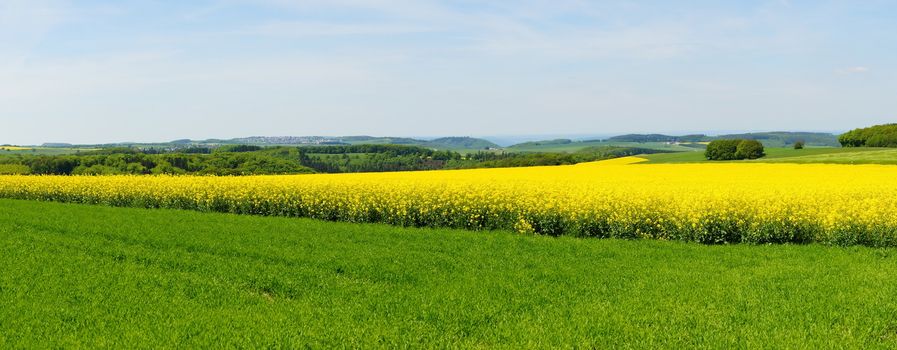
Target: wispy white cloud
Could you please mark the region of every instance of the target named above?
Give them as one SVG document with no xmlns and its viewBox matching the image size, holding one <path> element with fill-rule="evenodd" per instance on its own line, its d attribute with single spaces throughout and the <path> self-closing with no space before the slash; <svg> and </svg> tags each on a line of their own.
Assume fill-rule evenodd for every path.
<svg viewBox="0 0 897 350">
<path fill-rule="evenodd" d="M 0 67 L 0 101 L 18 101 L 32 103 L 50 99 L 63 99 L 89 96 L 96 97 L 106 92 L 150 91 L 168 86 L 177 87 L 193 86 L 197 88 L 231 86 L 237 89 L 248 87 L 269 88 L 292 86 L 314 87 L 351 86 L 369 83 L 383 77 L 370 67 L 370 59 L 334 59 L 326 61 L 294 55 L 273 57 L 235 58 L 211 62 L 191 59 L 175 52 L 146 52 L 110 53 L 70 59 L 49 60 L 12 68 Z"/>
<path fill-rule="evenodd" d="M 61 1 L 45 0 L 8 0 L 0 2 L 0 44 L 0 64 L 20 63 L 28 54 L 49 32 L 67 19 L 66 6 Z"/>
<path fill-rule="evenodd" d="M 245 34 L 261 35 L 284 38 L 309 37 L 352 36 L 373 36 L 394 35 L 431 32 L 436 29 L 423 26 L 383 23 L 353 23 L 349 24 L 318 21 L 282 21 L 278 20 L 257 25 L 241 31 Z"/>
<path fill-rule="evenodd" d="M 299 13 L 304 17 L 345 12 L 371 18 L 350 24 L 320 20 L 288 21 L 279 20 L 261 23 L 245 30 L 249 33 L 287 37 L 378 36 L 428 32 L 448 35 L 455 40 L 450 43 L 440 43 L 443 50 L 487 55 L 545 57 L 555 59 L 591 59 L 610 58 L 635 59 L 666 59 L 706 53 L 739 52 L 770 48 L 783 51 L 795 51 L 813 44 L 812 34 L 787 21 L 779 21 L 765 8 L 737 14 L 718 12 L 710 9 L 697 13 L 684 12 L 666 16 L 650 5 L 625 2 L 590 2 L 577 0 L 493 2 L 473 4 L 466 6 L 449 6 L 446 2 L 433 0 L 339 0 L 327 1 L 245 0 Z M 412 50 L 429 45 L 411 42 Z"/>
<path fill-rule="evenodd" d="M 855 74 L 862 74 L 870 72 L 870 68 L 863 66 L 852 66 L 854 67 L 850 67 L 839 70 L 840 73 Z"/>
<path fill-rule="evenodd" d="M 504 127 L 504 133 L 525 133 L 536 128 L 559 132 L 562 124 L 610 132 L 635 126 L 618 126 L 621 120 L 641 123 L 648 129 L 714 127 L 719 115 L 736 115 L 754 123 L 760 118 L 771 123 L 800 116 L 828 116 L 831 126 L 844 115 L 897 109 L 886 92 L 893 91 L 894 80 L 887 77 L 895 50 L 879 39 L 874 47 L 846 37 L 871 39 L 893 26 L 892 22 L 865 22 L 865 33 L 833 33 L 829 23 L 856 23 L 845 17 L 846 5 L 773 0 L 745 3 L 720 2 L 697 5 L 659 1 L 514 0 L 508 1 L 378 0 L 211 0 L 199 5 L 182 2 L 111 2 L 86 4 L 61 0 L 0 0 L 0 116 L 21 116 L 19 120 L 71 115 L 84 119 L 69 123 L 56 117 L 62 136 L 90 121 L 107 127 L 109 118 L 130 114 L 146 120 L 146 128 L 133 129 L 133 135 L 144 135 L 156 125 L 194 125 L 198 128 L 218 127 L 206 137 L 248 134 L 245 116 L 253 115 L 252 133 L 283 132 L 282 125 L 301 125 L 297 133 L 463 133 L 492 133 Z M 862 86 L 827 84 L 833 73 L 866 74 Z M 865 65 L 842 68 L 841 46 L 851 46 L 850 58 Z M 26 134 L 0 127 L 0 140 Z M 107 137 L 85 141 L 113 141 L 101 127 L 91 137 Z M 105 19 L 112 19 L 122 31 L 108 30 Z M 34 127 L 39 142 L 50 138 Z M 154 136 L 174 132 L 156 129 Z M 203 123 L 214 116 L 217 123 Z"/>
</svg>

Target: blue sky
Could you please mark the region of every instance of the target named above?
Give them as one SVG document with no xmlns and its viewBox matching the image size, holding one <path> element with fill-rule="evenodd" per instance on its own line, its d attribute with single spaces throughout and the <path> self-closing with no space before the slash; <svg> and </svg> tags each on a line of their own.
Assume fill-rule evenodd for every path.
<svg viewBox="0 0 897 350">
<path fill-rule="evenodd" d="M 835 131 L 897 120 L 897 1 L 594 1 L 568 0 L 534 1 L 332 0 L 106 1 L 0 0 L 0 143 L 159 141 L 183 138 L 223 138 L 256 135 L 381 135 L 402 136 L 648 133 L 796 130 Z"/>
</svg>

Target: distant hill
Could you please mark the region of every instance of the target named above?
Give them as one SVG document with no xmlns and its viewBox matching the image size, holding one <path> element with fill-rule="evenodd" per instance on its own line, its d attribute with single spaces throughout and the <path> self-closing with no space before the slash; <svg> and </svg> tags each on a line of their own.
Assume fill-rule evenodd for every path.
<svg viewBox="0 0 897 350">
<path fill-rule="evenodd" d="M 660 134 L 627 134 L 625 135 L 615 136 L 607 139 L 607 141 L 614 142 L 690 142 L 703 142 L 712 140 L 712 138 L 706 135 L 700 134 L 676 136 Z"/>
<path fill-rule="evenodd" d="M 284 146 L 360 145 L 364 144 L 383 145 L 389 144 L 415 146 L 439 150 L 477 150 L 496 149 L 501 147 L 488 140 L 470 137 L 446 137 L 429 140 L 403 137 L 382 137 L 362 135 L 356 136 L 256 136 L 228 139 L 208 139 L 202 140 L 180 139 L 166 142 L 148 143 L 123 142 L 102 144 L 76 145 L 65 143 L 45 143 L 43 147 L 53 148 L 70 147 L 114 148 L 121 147 L 152 148 L 162 150 L 171 150 L 195 147 L 209 147 L 214 148 L 226 145 Z"/>
<path fill-rule="evenodd" d="M 343 136 L 341 137 L 335 137 L 332 139 L 349 144 L 385 144 L 408 145 L 422 145 L 428 141 L 410 138 L 398 137 L 384 137 L 362 136 Z"/>
<path fill-rule="evenodd" d="M 446 137 L 428 140 L 400 137 L 383 137 L 361 136 L 342 136 L 331 138 L 336 141 L 348 144 L 386 144 L 409 145 L 446 150 L 471 149 L 476 149 L 499 148 L 496 144 L 484 139 L 468 137 Z"/>
<path fill-rule="evenodd" d="M 263 145 L 300 145 L 309 144 L 313 145 L 326 144 L 345 144 L 337 139 L 319 136 L 253 136 L 251 137 L 237 138 L 226 140 L 214 140 L 196 141 L 199 143 L 215 143 L 210 141 L 221 141 L 221 143 L 232 144 Z"/>
<path fill-rule="evenodd" d="M 805 145 L 812 146 L 841 147 L 836 135 L 829 133 L 803 132 L 761 132 L 759 133 L 729 134 L 716 136 L 716 138 L 727 139 L 751 139 L 759 141 L 767 147 L 784 147 L 789 145 L 793 145 L 796 141 L 804 141 Z"/>
<path fill-rule="evenodd" d="M 759 141 L 768 147 L 784 147 L 792 144 L 797 141 L 804 141 L 807 146 L 821 146 L 836 147 L 840 146 L 836 135 L 828 133 L 802 132 L 758 132 L 756 133 L 730 134 L 714 136 L 710 136 L 699 134 L 677 136 L 658 134 L 631 134 L 616 136 L 607 139 L 607 141 L 616 142 L 702 142 L 711 141 L 715 139 L 751 139 Z"/>
<path fill-rule="evenodd" d="M 500 146 L 490 141 L 483 139 L 468 137 L 444 137 L 428 141 L 425 145 L 433 148 L 454 149 L 475 149 L 479 150 L 500 148 Z"/>
<path fill-rule="evenodd" d="M 535 141 L 525 142 L 513 145 L 510 147 L 521 148 L 544 146 L 565 145 L 573 143 L 573 140 L 569 139 L 552 139 L 554 140 Z"/>
<path fill-rule="evenodd" d="M 363 135 L 348 136 L 256 136 L 228 139 L 214 139 L 198 140 L 182 139 L 158 143 L 137 143 L 129 142 L 89 145 L 75 145 L 64 143 L 46 143 L 43 147 L 92 147 L 96 148 L 125 147 L 150 148 L 162 150 L 170 150 L 197 147 L 216 147 L 236 144 L 266 146 L 302 146 L 335 145 L 387 144 L 417 146 L 438 150 L 466 151 L 477 150 L 502 149 L 499 145 L 489 140 L 471 137 L 443 137 L 430 140 L 404 137 L 383 137 Z M 784 147 L 792 144 L 796 141 L 804 141 L 807 146 L 823 146 L 836 147 L 840 146 L 836 135 L 825 133 L 799 132 L 763 132 L 759 133 L 733 134 L 714 136 L 699 134 L 684 135 L 644 134 L 631 134 L 614 136 L 604 140 L 592 140 L 578 141 L 564 138 L 526 142 L 506 147 L 507 150 L 534 152 L 568 152 L 591 146 L 605 146 L 623 143 L 650 143 L 659 144 L 663 150 L 684 150 L 688 147 L 680 147 L 681 144 L 704 142 L 720 138 L 742 138 L 758 140 L 768 147 Z M 628 147 L 637 147 L 637 145 L 623 144 Z M 648 148 L 659 148 L 652 146 Z"/>
<path fill-rule="evenodd" d="M 319 136 L 257 136 L 229 139 L 213 139 L 199 140 L 181 139 L 163 143 L 134 144 L 130 143 L 104 144 L 96 146 L 110 147 L 134 145 L 135 146 L 147 146 L 163 148 L 169 147 L 176 148 L 187 146 L 215 146 L 237 144 L 268 146 L 282 146 L 331 145 L 387 144 L 416 146 L 442 150 L 462 150 L 500 148 L 494 142 L 483 139 L 468 137 L 446 137 L 430 140 L 401 137 L 381 137 L 360 135 L 358 136 L 339 136 L 335 137 Z"/>
<path fill-rule="evenodd" d="M 494 143 L 484 139 L 468 137 L 446 137 L 430 140 L 401 137 L 381 137 L 360 135 L 358 136 L 339 136 L 335 137 L 319 136 L 256 136 L 228 139 L 213 139 L 199 140 L 181 139 L 168 142 L 139 144 L 131 143 L 119 143 L 96 145 L 100 147 L 143 146 L 158 148 L 179 148 L 197 146 L 210 146 L 215 147 L 223 145 L 232 145 L 237 144 L 267 146 L 348 145 L 375 144 L 387 144 L 416 146 L 440 150 L 472 150 L 501 148 Z"/>
</svg>

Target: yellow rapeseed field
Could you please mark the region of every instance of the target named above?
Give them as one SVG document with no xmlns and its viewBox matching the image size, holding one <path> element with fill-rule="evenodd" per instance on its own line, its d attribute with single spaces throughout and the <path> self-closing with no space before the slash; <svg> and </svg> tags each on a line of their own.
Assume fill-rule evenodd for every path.
<svg viewBox="0 0 897 350">
<path fill-rule="evenodd" d="M 566 166 L 415 172 L 228 177 L 151 176 L 0 176 L 0 197 L 157 208 L 175 208 L 251 214 L 306 217 L 353 222 L 378 222 L 411 226 L 451 227 L 473 229 L 506 229 L 543 234 L 607 237 L 673 239 L 712 243 L 820 242 L 834 244 L 897 245 L 897 166 L 879 165 L 780 164 L 741 163 L 659 164 L 635 164 L 641 159 L 629 157 L 607 161 Z"/>
</svg>

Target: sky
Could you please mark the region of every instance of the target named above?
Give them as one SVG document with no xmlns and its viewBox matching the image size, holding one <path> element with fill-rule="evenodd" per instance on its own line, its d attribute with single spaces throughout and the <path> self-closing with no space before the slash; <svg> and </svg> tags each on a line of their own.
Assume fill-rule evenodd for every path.
<svg viewBox="0 0 897 350">
<path fill-rule="evenodd" d="M 256 0 L 128 1 L 0 0 L 0 144 L 39 144 L 45 142 L 90 143 L 294 135 L 460 136 L 718 132 L 791 130 L 835 132 L 897 120 L 897 1 L 759 0 L 755 1 L 415 0 Z"/>
</svg>

